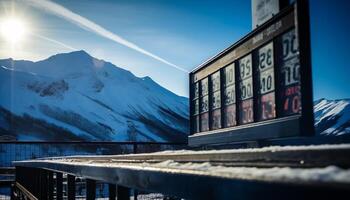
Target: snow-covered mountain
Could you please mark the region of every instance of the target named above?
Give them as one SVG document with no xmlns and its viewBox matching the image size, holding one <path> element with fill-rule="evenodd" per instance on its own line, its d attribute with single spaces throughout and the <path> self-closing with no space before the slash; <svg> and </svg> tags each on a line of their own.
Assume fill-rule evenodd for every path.
<svg viewBox="0 0 350 200">
<path fill-rule="evenodd" d="M 321 99 L 314 102 L 314 107 L 315 123 L 316 133 L 322 135 L 341 135 L 350 133 L 350 99 L 332 100 Z"/>
<path fill-rule="evenodd" d="M 107 62 L 92 57 L 84 51 L 77 51 L 69 53 L 58 54 L 41 61 L 35 62 L 20 60 L 5 59 L 0 61 L 0 137 L 14 137 L 20 140 L 56 140 L 123 141 L 135 140 L 140 141 L 182 141 L 187 137 L 188 129 L 188 98 L 178 96 L 159 85 L 148 77 L 140 78 L 135 76 L 130 72 Z"/>
</svg>

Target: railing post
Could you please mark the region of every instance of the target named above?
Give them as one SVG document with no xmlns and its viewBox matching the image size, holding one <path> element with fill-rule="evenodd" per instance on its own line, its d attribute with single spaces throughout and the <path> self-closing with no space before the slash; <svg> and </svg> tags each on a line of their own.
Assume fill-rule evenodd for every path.
<svg viewBox="0 0 350 200">
<path fill-rule="evenodd" d="M 86 199 L 89 200 L 95 200 L 96 196 L 96 182 L 95 180 L 87 179 L 86 180 Z"/>
<path fill-rule="evenodd" d="M 23 177 L 28 180 L 25 180 L 25 185 L 23 185 L 24 187 L 28 189 L 28 191 L 32 193 L 35 197 L 39 198 L 40 196 L 40 169 L 34 168 L 25 168 L 23 169 L 27 169 L 26 172 L 27 174 L 24 176 Z"/>
<path fill-rule="evenodd" d="M 138 144 L 137 143 L 133 143 L 133 153 L 136 154 L 138 150 Z"/>
<path fill-rule="evenodd" d="M 120 200 L 129 200 L 130 198 L 130 189 L 126 187 L 122 186 L 119 186 L 118 184 L 117 189 L 117 199 Z"/>
<path fill-rule="evenodd" d="M 133 192 L 134 196 L 134 200 L 137 200 L 138 199 L 137 195 L 138 197 L 138 190 L 134 189 Z"/>
<path fill-rule="evenodd" d="M 48 175 L 48 200 L 53 200 L 54 184 L 53 176 L 53 172 L 51 171 L 47 171 Z"/>
<path fill-rule="evenodd" d="M 133 152 L 135 155 L 138 151 L 138 143 L 133 143 Z M 136 189 L 134 189 L 133 192 L 134 196 L 134 200 L 137 200 L 137 195 L 138 193 Z"/>
<path fill-rule="evenodd" d="M 67 176 L 67 180 L 68 196 L 68 200 L 75 200 L 75 186 L 76 188 L 75 181 L 75 176 L 71 175 L 68 174 Z"/>
<path fill-rule="evenodd" d="M 48 172 L 46 170 L 42 169 L 40 169 L 40 185 L 39 183 L 40 191 L 40 199 L 48 199 Z"/>
<path fill-rule="evenodd" d="M 108 184 L 109 192 L 109 200 L 115 200 L 116 198 L 116 185 L 114 184 Z"/>
<path fill-rule="evenodd" d="M 63 174 L 58 172 L 56 172 L 56 199 L 59 200 L 63 200 Z"/>
<path fill-rule="evenodd" d="M 16 198 L 15 191 L 16 193 L 15 184 L 16 183 L 11 184 L 10 193 L 11 191 L 10 200 L 14 200 L 19 198 Z"/>
</svg>

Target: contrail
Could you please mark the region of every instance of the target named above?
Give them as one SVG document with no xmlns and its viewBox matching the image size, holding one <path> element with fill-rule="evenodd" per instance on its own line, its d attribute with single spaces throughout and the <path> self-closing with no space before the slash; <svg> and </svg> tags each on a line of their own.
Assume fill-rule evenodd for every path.
<svg viewBox="0 0 350 200">
<path fill-rule="evenodd" d="M 95 33 L 101 36 L 109 39 L 120 44 L 135 50 L 143 54 L 153 58 L 159 61 L 175 68 L 184 72 L 188 73 L 188 70 L 187 70 L 172 63 L 152 53 L 121 37 L 115 34 L 99 25 L 92 21 L 76 13 L 75 13 L 64 7 L 51 1 L 45 0 L 26 0 L 22 2 L 28 3 L 32 6 L 47 12 L 49 12 L 70 22 L 74 24 L 79 26 L 84 29 Z"/>
<path fill-rule="evenodd" d="M 63 43 L 53 39 L 40 35 L 31 33 L 33 34 L 30 34 L 34 36 L 48 41 L 59 45 L 65 48 L 75 51 L 79 50 L 75 48 Z"/>
</svg>

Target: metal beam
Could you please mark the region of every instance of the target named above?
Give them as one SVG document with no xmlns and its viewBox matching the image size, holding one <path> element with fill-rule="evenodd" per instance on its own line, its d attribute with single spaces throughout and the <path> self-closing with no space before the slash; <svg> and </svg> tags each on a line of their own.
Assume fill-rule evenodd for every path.
<svg viewBox="0 0 350 200">
<path fill-rule="evenodd" d="M 41 169 L 40 170 L 40 181 L 39 185 L 40 189 L 40 198 L 38 199 L 48 199 L 48 174 L 47 170 Z"/>
<path fill-rule="evenodd" d="M 127 155 L 107 156 L 99 156 L 69 157 L 73 161 L 80 162 L 84 160 L 88 160 L 92 162 L 100 162 L 113 160 L 113 161 L 121 163 L 137 163 L 150 162 L 154 163 L 161 162 L 168 160 L 171 160 L 182 163 L 191 162 L 197 163 L 208 162 L 214 165 L 227 166 L 261 167 L 299 167 L 303 168 L 322 167 L 333 165 L 345 168 L 350 168 L 350 160 L 348 156 L 350 153 L 350 144 L 348 145 L 330 145 L 329 148 L 304 148 L 302 147 L 298 148 L 297 146 L 292 149 L 288 148 L 279 148 L 279 150 L 267 149 L 260 149 L 256 151 L 252 151 L 236 150 L 219 152 L 198 151 L 194 151 L 186 153 L 170 153 L 166 154 L 160 153 Z"/>
<path fill-rule="evenodd" d="M 47 171 L 48 175 L 48 200 L 53 200 L 54 186 L 53 172 L 51 171 Z"/>
<path fill-rule="evenodd" d="M 67 180 L 68 196 L 68 200 L 75 200 L 75 186 L 76 188 L 75 181 L 75 176 L 68 174 L 67 176 Z"/>
<path fill-rule="evenodd" d="M 56 199 L 59 200 L 63 200 L 63 174 L 58 172 L 56 172 Z"/>
<path fill-rule="evenodd" d="M 133 192 L 134 200 L 137 200 L 138 198 L 138 190 L 134 189 Z"/>
<path fill-rule="evenodd" d="M 129 200 L 130 198 L 130 188 L 125 187 L 120 185 L 118 185 L 117 188 L 117 199 L 120 200 Z"/>
<path fill-rule="evenodd" d="M 95 200 L 96 196 L 96 182 L 95 180 L 87 179 L 86 180 L 86 199 L 89 200 Z"/>
<path fill-rule="evenodd" d="M 116 184 L 108 184 L 109 194 L 109 200 L 116 200 Z"/>
<path fill-rule="evenodd" d="M 167 195 L 190 199 L 226 199 L 234 194 L 237 199 L 254 199 L 263 197 L 266 199 L 280 199 L 282 195 L 286 199 L 298 199 L 333 198 L 334 194 L 347 196 L 350 190 L 350 184 L 335 182 L 325 183 L 312 180 L 305 182 L 298 180 L 289 180 L 283 177 L 281 180 L 271 179 L 261 179 L 253 177 L 221 177 L 218 175 L 213 175 L 204 171 L 174 169 L 166 167 L 162 168 L 154 166 L 145 168 L 142 164 L 128 163 L 114 163 L 112 167 L 107 159 L 106 165 L 100 163 L 94 165 L 90 163 L 85 165 L 81 163 L 68 161 L 65 163 L 61 161 L 56 163 L 52 160 L 48 161 L 42 160 L 35 160 L 37 161 L 17 162 L 16 165 L 28 165 L 65 172 L 92 179 L 119 185 L 118 190 L 118 197 L 125 198 L 129 195 L 129 188 L 137 189 L 141 191 L 145 191 L 161 193 Z M 69 194 L 74 194 L 74 189 L 69 189 Z M 68 181 L 68 188 L 72 187 L 71 181 Z M 71 180 L 75 177 L 70 175 L 67 180 Z"/>
</svg>

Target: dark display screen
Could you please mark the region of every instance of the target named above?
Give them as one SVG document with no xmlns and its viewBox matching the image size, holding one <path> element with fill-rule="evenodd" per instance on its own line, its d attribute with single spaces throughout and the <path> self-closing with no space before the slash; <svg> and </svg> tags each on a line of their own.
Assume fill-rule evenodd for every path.
<svg viewBox="0 0 350 200">
<path fill-rule="evenodd" d="M 191 115 L 193 120 L 195 132 L 200 132 L 242 125 L 256 122 L 265 121 L 301 113 L 300 71 L 299 50 L 298 42 L 294 28 L 290 28 L 284 30 L 280 32 L 276 31 L 283 26 L 279 21 L 261 33 L 256 35 L 246 42 L 232 51 L 222 55 L 218 60 L 212 63 L 206 68 L 193 74 L 193 80 L 191 100 L 193 109 Z M 294 15 L 288 15 L 283 23 L 287 24 L 294 20 Z M 268 35 L 273 33 L 277 34 L 270 38 Z"/>
<path fill-rule="evenodd" d="M 290 4 L 267 22 L 257 27 L 250 33 L 199 66 L 190 73 L 191 106 L 191 123 L 199 124 L 191 129 L 192 135 L 187 138 L 190 146 L 199 146 L 209 144 L 221 145 L 236 142 L 243 142 L 285 137 L 310 136 L 315 135 L 312 91 L 310 34 L 308 6 L 306 1 L 301 0 Z M 200 134 L 194 134 L 199 129 Z M 193 105 L 199 108 L 194 110 Z M 199 87 L 199 91 L 194 88 Z"/>
<path fill-rule="evenodd" d="M 300 74 L 299 53 L 298 44 L 294 29 L 281 34 L 277 39 L 266 43 L 257 48 L 251 53 L 240 58 L 234 62 L 211 74 L 205 78 L 193 84 L 193 121 L 195 131 L 205 131 L 219 129 L 223 127 L 230 127 L 255 122 L 268 120 L 276 118 L 301 113 Z M 279 73 L 278 84 L 276 86 L 276 73 Z M 276 91 L 276 87 L 279 87 L 278 97 Z M 276 106 L 278 103 L 279 111 L 277 111 Z"/>
</svg>

